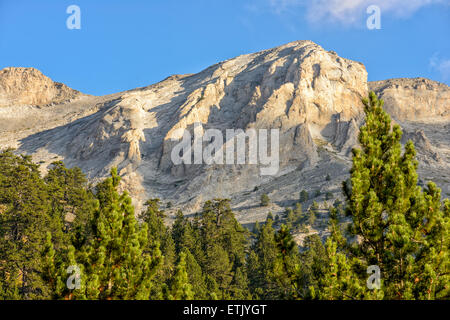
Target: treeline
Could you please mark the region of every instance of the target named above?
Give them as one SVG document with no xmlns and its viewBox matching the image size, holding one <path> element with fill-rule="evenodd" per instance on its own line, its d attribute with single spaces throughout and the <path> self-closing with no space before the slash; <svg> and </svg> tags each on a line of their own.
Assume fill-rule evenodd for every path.
<svg viewBox="0 0 450 320">
<path fill-rule="evenodd" d="M 0 299 L 448 299 L 450 294 L 450 267 L 449 250 L 450 200 L 441 201 L 440 190 L 431 182 L 423 191 L 417 184 L 415 152 L 412 143 L 407 144 L 403 153 L 400 145 L 401 131 L 398 126 L 391 127 L 390 117 L 382 110 L 382 102 L 372 93 L 364 100 L 367 118 L 359 137 L 361 149 L 354 151 L 350 181 L 342 184 L 347 199 L 342 207 L 348 221 L 345 228 L 337 208 L 329 208 L 329 236 L 324 242 L 316 235 L 306 237 L 300 249 L 294 241 L 291 228 L 313 223 L 315 206 L 304 214 L 300 206 L 287 211 L 284 221 L 275 221 L 270 214 L 266 221 L 250 232 L 237 222 L 226 198 L 207 201 L 200 212 L 187 219 L 179 210 L 172 226 L 168 227 L 158 199 L 147 200 L 144 211 L 136 215 L 128 193 L 118 191 L 120 179 L 115 168 L 111 170 L 111 176 L 95 186 L 89 185 L 86 178 L 79 168 L 67 169 L 61 161 L 53 163 L 44 178 L 29 156 L 15 155 L 11 149 L 0 152 Z"/>
</svg>

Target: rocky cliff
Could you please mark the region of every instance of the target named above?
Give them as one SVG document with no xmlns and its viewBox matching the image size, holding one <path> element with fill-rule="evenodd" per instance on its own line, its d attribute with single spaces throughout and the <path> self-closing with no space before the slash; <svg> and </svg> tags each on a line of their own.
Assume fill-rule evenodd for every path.
<svg viewBox="0 0 450 320">
<path fill-rule="evenodd" d="M 33 105 L 31 106 L 54 104 L 68 101 L 81 95 L 81 93 L 68 87 L 64 84 L 53 81 L 34 68 L 20 68 L 9 67 L 0 71 L 0 107 L 11 106 L 18 106 Z"/>
<path fill-rule="evenodd" d="M 279 47 L 230 59 L 212 66 L 196 74 L 172 76 L 154 85 L 102 97 L 84 96 L 66 87 L 57 93 L 52 81 L 35 84 L 30 76 L 14 85 L 10 75 L 17 73 L 13 68 L 0 72 L 0 84 L 9 83 L 0 90 L 4 107 L 0 109 L 0 147 L 10 146 L 18 148 L 18 152 L 33 154 L 35 161 L 41 162 L 44 170 L 54 160 L 64 160 L 67 166 L 80 166 L 93 182 L 105 177 L 112 166 L 117 166 L 122 177 L 122 188 L 129 189 L 138 207 L 146 198 L 157 197 L 173 204 L 168 213 L 175 213 L 176 208 L 182 208 L 187 213 L 196 212 L 204 201 L 217 197 L 229 197 L 241 223 L 248 223 L 264 219 L 269 210 L 276 214 L 298 201 L 300 190 L 305 189 L 311 194 L 317 194 L 316 201 L 325 201 L 325 193 L 332 194 L 332 199 L 341 198 L 340 182 L 347 178 L 350 165 L 349 151 L 356 145 L 358 129 L 363 122 L 363 109 L 361 98 L 366 96 L 369 88 L 376 91 L 386 102 L 386 109 L 405 129 L 404 139 L 410 138 L 417 143 L 423 179 L 435 178 L 446 188 L 450 184 L 449 155 L 449 87 L 426 79 L 396 79 L 367 83 L 367 71 L 361 63 L 342 58 L 310 41 L 296 41 Z M 175 164 L 171 157 L 173 148 L 179 143 L 180 133 L 186 130 L 192 134 L 200 123 L 203 130 L 215 129 L 226 137 L 226 129 L 279 129 L 279 166 L 275 174 L 261 175 L 261 164 L 205 164 Z M 268 194 L 271 200 L 270 207 L 260 207 L 259 200 L 262 193 Z M 213 141 L 202 141 L 202 147 L 208 147 Z M 47 104 L 46 108 L 32 107 Z M 38 75 L 38 71 L 26 72 Z M 331 175 L 330 182 L 324 178 Z"/>
<path fill-rule="evenodd" d="M 369 88 L 378 94 L 385 102 L 386 110 L 396 119 L 402 121 L 425 121 L 428 119 L 432 122 L 450 122 L 450 91 L 447 85 L 423 78 L 416 78 L 412 79 L 402 78 L 400 79 L 392 79 L 381 81 L 369 82 Z"/>
</svg>

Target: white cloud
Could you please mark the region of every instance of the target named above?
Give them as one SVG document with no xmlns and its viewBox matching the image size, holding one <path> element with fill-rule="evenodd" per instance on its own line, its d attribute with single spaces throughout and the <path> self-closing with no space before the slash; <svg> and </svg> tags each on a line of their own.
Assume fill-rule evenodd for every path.
<svg viewBox="0 0 450 320">
<path fill-rule="evenodd" d="M 438 71 L 441 75 L 444 80 L 450 79 L 450 59 L 441 58 L 439 57 L 439 53 L 435 53 L 430 59 L 429 64 L 430 68 L 434 70 Z"/>
<path fill-rule="evenodd" d="M 380 7 L 382 16 L 385 12 L 400 17 L 408 17 L 421 8 L 428 5 L 436 3 L 445 3 L 449 0 L 269 0 L 270 7 L 274 13 L 280 14 L 299 7 L 305 7 L 307 20 L 313 23 L 321 22 L 326 20 L 343 24 L 348 25 L 359 23 L 362 18 L 367 17 L 366 9 L 371 5 L 376 5 Z"/>
</svg>

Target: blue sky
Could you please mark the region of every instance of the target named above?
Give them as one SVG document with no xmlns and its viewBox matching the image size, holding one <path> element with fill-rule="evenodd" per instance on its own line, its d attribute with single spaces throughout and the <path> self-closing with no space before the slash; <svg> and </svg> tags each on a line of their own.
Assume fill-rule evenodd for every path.
<svg viewBox="0 0 450 320">
<path fill-rule="evenodd" d="M 450 84 L 450 0 L 220 0 L 150 0 L 145 1 L 91 0 L 0 0 L 0 69 L 9 66 L 35 67 L 54 80 L 86 93 L 100 95 L 126 90 L 155 83 L 172 74 L 194 73 L 220 61 L 242 54 L 254 52 L 280 45 L 295 40 L 312 40 L 328 50 L 335 50 L 340 56 L 362 62 L 367 68 L 370 80 L 379 80 L 398 77 L 424 77 Z M 66 26 L 67 15 L 66 10 L 69 5 L 78 5 L 81 10 L 81 30 L 69 30 Z M 367 15 L 366 10 L 373 3 L 381 9 L 381 30 L 369 30 L 366 26 Z"/>
</svg>

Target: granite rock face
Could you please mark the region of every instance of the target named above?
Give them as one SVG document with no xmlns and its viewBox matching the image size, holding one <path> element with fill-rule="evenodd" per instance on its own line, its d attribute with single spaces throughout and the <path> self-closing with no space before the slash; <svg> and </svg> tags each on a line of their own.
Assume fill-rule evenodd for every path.
<svg viewBox="0 0 450 320">
<path fill-rule="evenodd" d="M 64 84 L 53 81 L 34 68 L 8 67 L 0 71 L 0 107 L 9 106 L 21 106 L 30 105 L 32 106 L 54 104 L 71 100 L 81 95 L 81 93 L 68 87 Z"/>
<path fill-rule="evenodd" d="M 450 122 L 450 89 L 447 85 L 423 78 L 414 78 L 412 79 L 404 78 L 392 79 L 381 81 L 369 82 L 369 88 L 379 95 L 385 102 L 386 110 L 396 119 L 400 121 L 424 121 L 428 119 L 434 122 Z"/>
<path fill-rule="evenodd" d="M 351 149 L 357 145 L 358 129 L 364 120 L 361 98 L 366 96 L 369 88 L 374 90 L 386 100 L 386 108 L 405 129 L 404 139 L 411 138 L 417 145 L 424 180 L 433 178 L 441 171 L 439 183 L 449 184 L 449 87 L 426 79 L 397 79 L 367 83 L 367 71 L 361 63 L 342 58 L 310 41 L 296 41 L 279 47 L 226 60 L 195 74 L 171 76 L 156 84 L 102 97 L 86 96 L 64 86 L 62 91 L 57 91 L 53 82 L 36 71 L 15 84 L 10 79 L 11 70 L 0 71 L 0 97 L 4 107 L 0 109 L 0 147 L 16 147 L 19 152 L 32 154 L 36 162 L 41 162 L 43 170 L 53 161 L 62 160 L 69 166 L 79 166 L 94 183 L 107 176 L 111 167 L 117 166 L 122 177 L 122 188 L 129 190 L 138 208 L 148 198 L 158 197 L 174 205 L 167 212 L 173 215 L 179 207 L 187 214 L 199 210 L 204 201 L 219 197 L 230 198 L 238 219 L 245 224 L 263 220 L 269 211 L 278 214 L 298 200 L 300 191 L 305 188 L 310 194 L 321 193 L 314 200 L 322 202 L 326 193 L 332 193 L 334 198 L 341 198 L 340 182 L 348 177 Z M 172 158 L 172 151 L 185 131 L 193 135 L 200 125 L 202 130 L 214 129 L 222 134 L 225 143 L 230 143 L 226 134 L 227 130 L 279 130 L 279 164 L 277 172 L 268 176 L 261 173 L 262 164 L 235 163 L 215 164 L 175 164 Z M 271 200 L 269 207 L 259 207 L 259 199 L 263 193 L 268 194 Z M 212 144 L 211 139 L 201 142 L 203 150 Z M 250 148 L 247 140 L 244 148 Z M 328 174 L 332 180 L 324 179 Z"/>
</svg>

